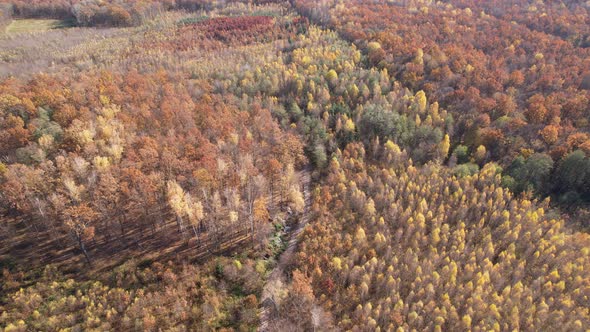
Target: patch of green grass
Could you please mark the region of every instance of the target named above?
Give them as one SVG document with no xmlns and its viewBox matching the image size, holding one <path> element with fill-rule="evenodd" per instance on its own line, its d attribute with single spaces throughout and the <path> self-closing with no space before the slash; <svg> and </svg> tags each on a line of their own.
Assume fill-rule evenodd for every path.
<svg viewBox="0 0 590 332">
<path fill-rule="evenodd" d="M 194 24 L 205 21 L 209 19 L 209 17 L 205 15 L 201 16 L 184 18 L 180 20 L 179 20 L 177 24 L 181 26 L 187 25 Z"/>
<path fill-rule="evenodd" d="M 274 17 L 276 18 L 280 16 L 280 13 L 270 10 L 259 10 L 252 12 L 251 16 L 265 16 Z"/>
<path fill-rule="evenodd" d="M 281 222 L 278 222 L 273 224 L 275 230 L 272 235 L 269 242 L 269 248 L 274 258 L 278 258 L 282 252 L 286 250 L 288 243 L 288 239 L 287 234 L 285 231 L 285 224 Z"/>
<path fill-rule="evenodd" d="M 14 34 L 32 32 L 40 32 L 49 30 L 54 29 L 59 29 L 66 28 L 74 26 L 74 22 L 70 20 L 41 19 L 20 19 L 14 20 L 6 27 L 6 34 Z"/>
</svg>

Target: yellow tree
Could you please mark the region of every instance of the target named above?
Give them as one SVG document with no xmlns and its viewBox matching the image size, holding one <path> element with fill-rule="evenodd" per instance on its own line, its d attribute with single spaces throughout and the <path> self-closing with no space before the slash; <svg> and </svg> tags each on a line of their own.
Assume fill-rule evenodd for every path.
<svg viewBox="0 0 590 332">
<path fill-rule="evenodd" d="M 450 139 L 448 134 L 445 134 L 445 135 L 442 141 L 440 142 L 438 147 L 439 157 L 443 162 L 445 158 L 446 158 L 449 152 L 450 146 Z"/>
<path fill-rule="evenodd" d="M 187 203 L 185 197 L 185 193 L 181 186 L 174 180 L 169 180 L 166 185 L 168 204 L 174 213 L 176 217 L 176 221 L 180 232 L 184 234 L 184 226 L 183 217 L 185 216 L 187 209 Z"/>
</svg>

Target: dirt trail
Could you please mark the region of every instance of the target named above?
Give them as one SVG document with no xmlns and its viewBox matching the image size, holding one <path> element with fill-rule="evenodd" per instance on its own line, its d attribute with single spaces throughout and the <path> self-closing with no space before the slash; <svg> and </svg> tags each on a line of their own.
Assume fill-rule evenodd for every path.
<svg viewBox="0 0 590 332">
<path fill-rule="evenodd" d="M 299 173 L 300 181 L 303 186 L 303 190 L 305 202 L 305 206 L 304 211 L 295 227 L 290 232 L 290 236 L 286 250 L 280 255 L 278 264 L 271 272 L 264 286 L 261 299 L 260 324 L 258 332 L 271 332 L 269 325 L 270 320 L 275 307 L 275 299 L 279 291 L 286 287 L 285 268 L 289 263 L 293 257 L 297 248 L 299 235 L 303 230 L 309 220 L 309 212 L 311 200 L 310 189 L 310 174 L 309 170 L 304 170 Z"/>
</svg>

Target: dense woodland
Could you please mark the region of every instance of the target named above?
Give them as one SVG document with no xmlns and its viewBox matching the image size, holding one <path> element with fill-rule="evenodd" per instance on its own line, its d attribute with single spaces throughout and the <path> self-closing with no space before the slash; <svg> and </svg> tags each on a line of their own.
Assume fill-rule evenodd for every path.
<svg viewBox="0 0 590 332">
<path fill-rule="evenodd" d="M 505 171 L 505 186 L 517 193 L 532 191 L 542 197 L 549 195 L 566 207 L 572 207 L 588 201 L 588 166 L 585 156 L 589 153 L 588 110 L 590 74 L 589 49 L 586 44 L 588 24 L 588 4 L 561 5 L 510 1 L 499 2 L 449 1 L 432 4 L 416 1 L 403 6 L 393 2 L 346 1 L 336 4 L 315 5 L 315 1 L 297 1 L 298 6 L 309 15 L 333 27 L 345 37 L 367 52 L 369 64 L 386 69 L 406 87 L 425 91 L 431 101 L 436 101 L 453 115 L 455 121 L 451 132 L 452 150 L 456 158 L 449 159 L 450 164 L 464 164 L 482 154 L 479 166 L 488 161 L 499 161 Z M 567 171 L 572 166 L 584 170 L 576 174 Z"/>
<path fill-rule="evenodd" d="M 537 330 L 582 331 L 590 327 L 590 239 L 587 233 L 590 180 L 589 92 L 590 84 L 588 5 L 576 2 L 553 3 L 457 1 L 292 1 L 222 1 L 190 0 L 30 1 L 0 0 L 0 28 L 8 27 L 0 38 L 0 328 L 6 331 L 112 330 L 159 331 L 255 330 L 261 323 L 263 289 L 274 293 L 267 328 L 274 331 Z M 302 220 L 309 220 L 282 283 L 269 284 L 294 227 Z M 10 24 L 25 19 L 62 19 L 70 28 L 10 34 Z M 311 189 L 302 179 L 312 173 Z"/>
<path fill-rule="evenodd" d="M 468 330 L 489 331 L 521 330 L 530 331 L 546 330 L 581 331 L 590 324 L 587 293 L 590 287 L 588 278 L 590 237 L 585 233 L 571 233 L 548 210 L 547 204 L 515 199 L 510 192 L 502 188 L 497 166 L 489 164 L 476 174 L 458 177 L 439 165 L 430 163 L 418 169 L 396 143 L 389 141 L 377 149 L 367 152 L 360 144 L 351 144 L 330 163 L 327 180 L 316 191 L 313 209 L 316 221 L 306 231 L 296 266 L 307 276 L 315 292 L 315 301 L 331 309 L 337 328 L 344 330 L 387 329 L 450 331 Z"/>
</svg>

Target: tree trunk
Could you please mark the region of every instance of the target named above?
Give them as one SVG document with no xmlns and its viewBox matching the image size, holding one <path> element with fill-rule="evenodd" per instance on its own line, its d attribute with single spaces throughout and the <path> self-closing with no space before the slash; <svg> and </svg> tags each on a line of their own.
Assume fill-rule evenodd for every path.
<svg viewBox="0 0 590 332">
<path fill-rule="evenodd" d="M 126 214 L 123 212 L 121 217 L 117 218 L 119 223 L 121 235 L 122 239 L 125 239 L 125 234 L 124 223 L 126 223 Z"/>
<path fill-rule="evenodd" d="M 254 221 L 252 216 L 251 214 L 249 218 L 250 224 L 250 237 L 253 244 L 254 241 Z"/>
<path fill-rule="evenodd" d="M 111 228 L 112 224 L 110 221 L 106 221 L 105 224 L 106 224 L 106 228 L 104 234 L 105 244 L 108 245 L 108 244 L 111 240 Z M 110 220 L 110 218 L 107 218 L 107 220 Z"/>
<path fill-rule="evenodd" d="M 177 214 L 176 219 L 177 225 L 180 233 L 183 234 L 184 234 L 184 230 L 182 217 L 178 215 Z"/>
<path fill-rule="evenodd" d="M 83 253 L 86 260 L 89 265 L 92 265 L 92 263 L 88 253 L 85 245 L 81 237 L 79 236 L 77 236 L 77 238 L 79 246 Z"/>
</svg>

